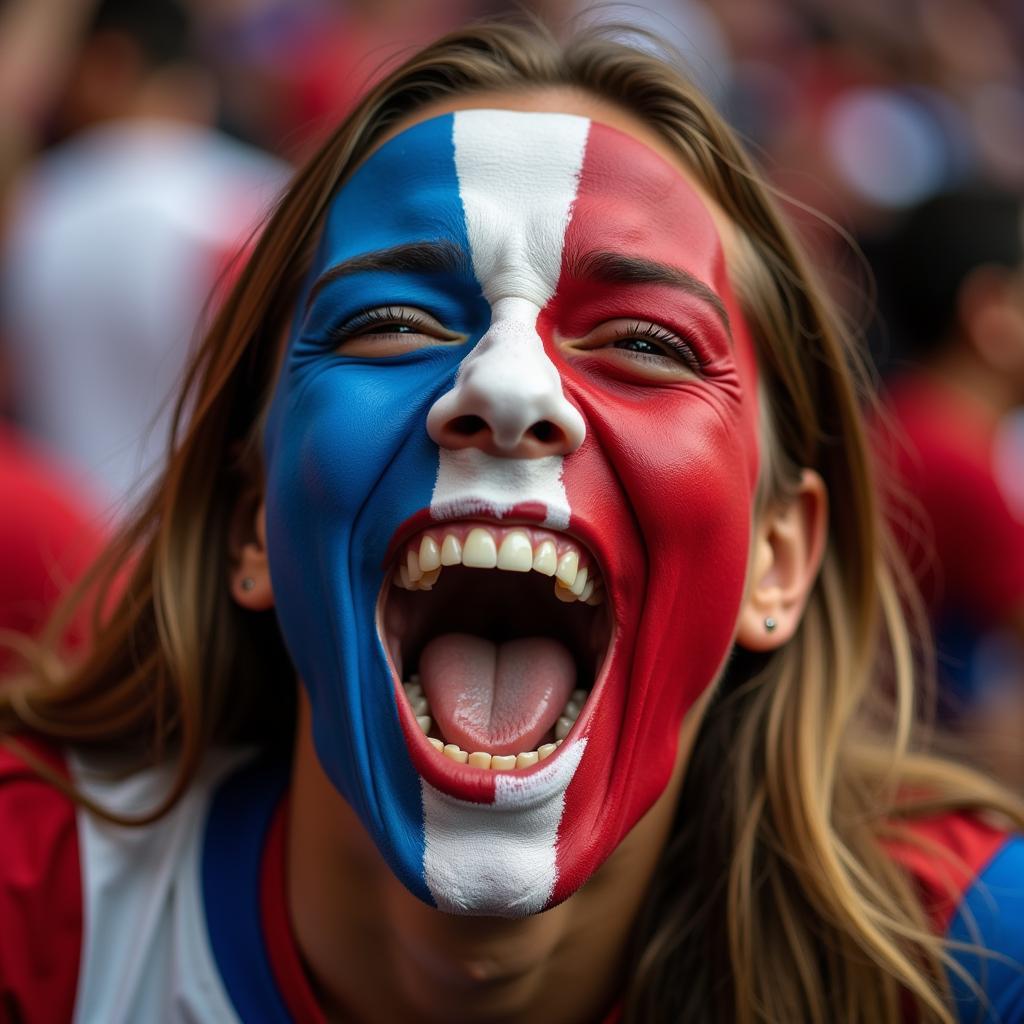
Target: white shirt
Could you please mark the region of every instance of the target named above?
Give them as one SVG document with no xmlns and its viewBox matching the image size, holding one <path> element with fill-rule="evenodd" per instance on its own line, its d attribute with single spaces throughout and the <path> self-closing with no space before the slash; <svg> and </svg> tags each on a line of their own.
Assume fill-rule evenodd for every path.
<svg viewBox="0 0 1024 1024">
<path fill-rule="evenodd" d="M 164 457 L 171 402 L 216 275 L 260 221 L 285 179 L 285 167 L 274 159 L 207 128 L 173 121 L 117 121 L 82 133 L 40 159 L 19 194 L 2 260 L 4 335 L 12 359 L 17 410 L 26 427 L 51 446 L 119 511 Z"/>
</svg>

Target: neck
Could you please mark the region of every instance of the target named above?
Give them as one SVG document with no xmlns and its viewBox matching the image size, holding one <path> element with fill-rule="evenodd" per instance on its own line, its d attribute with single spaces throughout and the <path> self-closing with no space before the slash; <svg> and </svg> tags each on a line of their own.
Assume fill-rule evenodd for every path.
<svg viewBox="0 0 1024 1024">
<path fill-rule="evenodd" d="M 399 883 L 352 811 L 322 771 L 312 744 L 308 702 L 303 694 L 300 705 L 288 839 L 288 900 L 298 947 L 328 1018 L 370 1024 L 395 1020 L 458 1021 L 468 1024 L 524 1024 L 542 1020 L 552 1024 L 600 1021 L 619 995 L 630 932 L 670 828 L 682 773 L 677 770 L 664 794 L 589 883 L 560 906 L 523 920 L 452 916 L 423 904 Z"/>
</svg>

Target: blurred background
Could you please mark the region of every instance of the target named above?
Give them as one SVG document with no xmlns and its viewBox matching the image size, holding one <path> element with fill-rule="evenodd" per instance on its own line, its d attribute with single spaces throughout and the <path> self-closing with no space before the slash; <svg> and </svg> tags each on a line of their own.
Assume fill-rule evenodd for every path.
<svg viewBox="0 0 1024 1024">
<path fill-rule="evenodd" d="M 469 19 L 510 11 L 494 0 L 0 0 L 0 629 L 35 630 L 58 592 L 79 572 L 149 481 L 166 445 L 168 403 L 217 283 L 230 273 L 287 177 L 376 77 L 409 51 Z M 643 28 L 668 44 L 747 142 L 765 174 L 789 199 L 785 208 L 811 246 L 830 288 L 860 330 L 884 384 L 884 405 L 873 413 L 880 461 L 893 483 L 884 497 L 901 547 L 922 589 L 939 647 L 940 714 L 972 755 L 1024 791 L 1024 79 L 1024 5 L 1017 0 L 646 0 L 630 5 L 536 0 L 522 5 L 557 26 L 605 20 Z"/>
</svg>

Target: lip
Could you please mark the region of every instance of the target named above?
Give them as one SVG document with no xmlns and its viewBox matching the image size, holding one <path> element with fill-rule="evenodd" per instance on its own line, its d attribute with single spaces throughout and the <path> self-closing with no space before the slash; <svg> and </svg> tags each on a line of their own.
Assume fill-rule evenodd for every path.
<svg viewBox="0 0 1024 1024">
<path fill-rule="evenodd" d="M 605 561 L 596 554 L 597 545 L 588 541 L 588 534 L 595 540 L 594 532 L 587 529 L 562 530 L 544 526 L 548 511 L 541 503 L 523 503 L 515 506 L 506 516 L 480 515 L 435 517 L 426 508 L 407 518 L 394 532 L 383 563 L 385 577 L 378 596 L 375 618 L 378 640 L 391 676 L 400 723 L 413 765 L 421 777 L 435 789 L 454 798 L 475 803 L 491 803 L 494 798 L 497 776 L 539 780 L 560 758 L 572 742 L 587 735 L 592 718 L 601 701 L 619 637 L 619 622 Z M 427 529 L 441 527 L 447 523 L 508 527 L 517 525 L 541 527 L 570 538 L 583 549 L 598 567 L 606 584 L 609 637 L 601 665 L 592 682 L 588 699 L 563 744 L 546 759 L 528 768 L 505 771 L 475 768 L 438 755 L 421 729 L 402 690 L 402 680 L 390 654 L 383 630 L 384 608 L 392 583 L 392 573 L 397 555 L 411 538 Z M 542 784 L 533 795 L 539 802 L 550 797 Z"/>
</svg>

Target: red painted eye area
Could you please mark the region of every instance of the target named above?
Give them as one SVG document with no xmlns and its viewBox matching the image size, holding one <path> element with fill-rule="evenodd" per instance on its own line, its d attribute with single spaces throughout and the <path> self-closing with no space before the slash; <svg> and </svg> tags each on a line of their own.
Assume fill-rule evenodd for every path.
<svg viewBox="0 0 1024 1024">
<path fill-rule="evenodd" d="M 702 375 L 703 364 L 697 352 L 687 339 L 657 323 L 632 319 L 622 319 L 603 323 L 584 338 L 563 342 L 562 348 L 571 356 L 575 353 L 602 360 L 611 369 L 653 380 L 676 381 Z"/>
<path fill-rule="evenodd" d="M 675 362 L 683 362 L 696 372 L 700 371 L 700 363 L 696 354 L 686 341 L 668 330 L 652 323 L 636 322 L 626 329 L 616 328 L 622 332 L 613 343 L 614 348 L 635 353 L 639 355 L 655 356 Z"/>
</svg>

